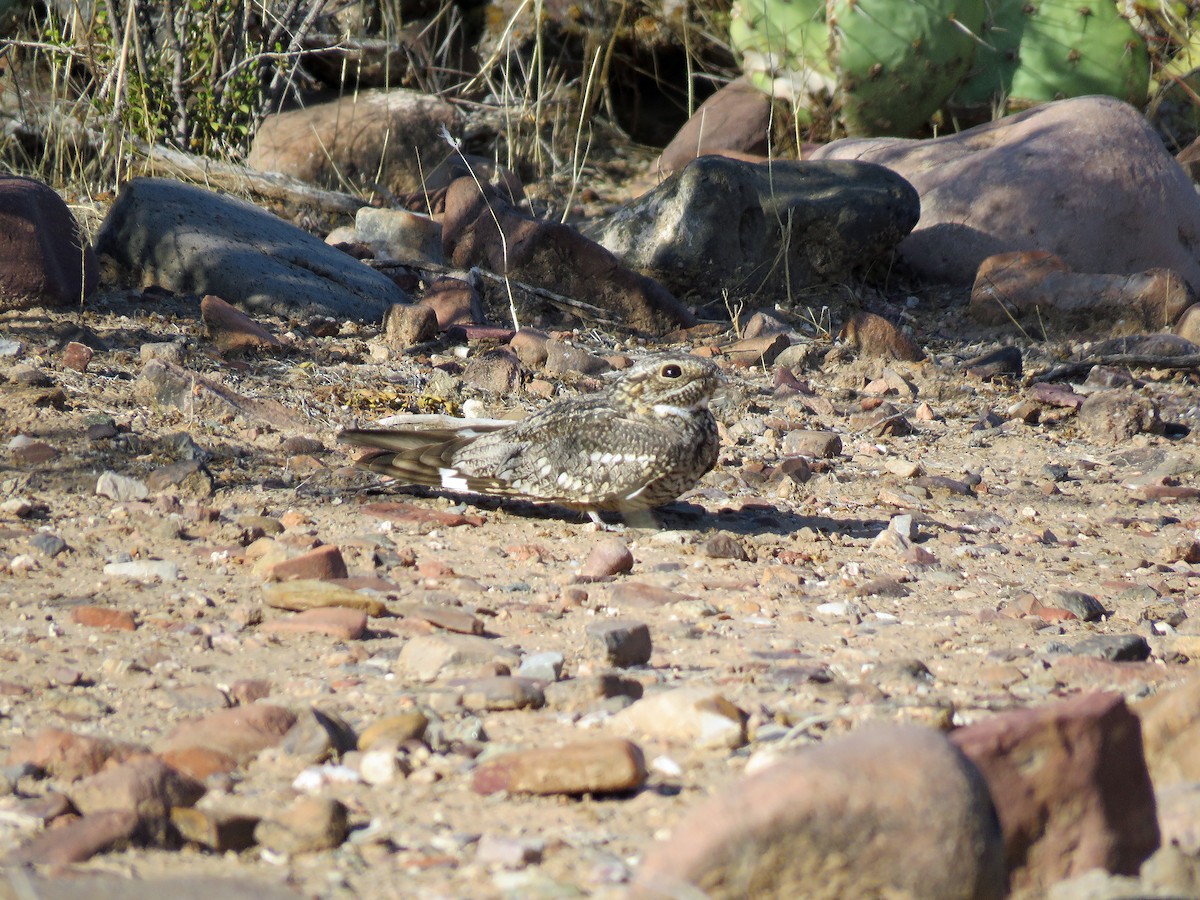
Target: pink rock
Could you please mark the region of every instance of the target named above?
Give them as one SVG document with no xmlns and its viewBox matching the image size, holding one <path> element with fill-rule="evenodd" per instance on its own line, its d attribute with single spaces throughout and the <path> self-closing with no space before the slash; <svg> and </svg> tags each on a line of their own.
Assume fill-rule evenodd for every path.
<svg viewBox="0 0 1200 900">
<path fill-rule="evenodd" d="M 907 179 L 921 195 L 921 222 L 898 247 L 904 260 L 926 278 L 962 284 L 970 284 L 983 260 L 997 253 L 1045 250 L 1060 255 L 1075 272 L 1131 274 L 1155 268 L 1173 269 L 1193 290 L 1200 290 L 1200 204 L 1190 180 L 1137 109 L 1109 97 L 1088 96 L 1054 102 L 959 133 L 927 140 L 859 139 L 837 141 L 815 151 L 813 159 L 857 159 L 886 165 Z"/>
<path fill-rule="evenodd" d="M 170 732 L 154 749 L 162 753 L 172 750 L 191 747 L 207 747 L 227 754 L 242 763 L 256 756 L 262 749 L 277 745 L 296 721 L 296 715 L 286 708 L 264 703 L 256 703 L 247 706 L 221 710 L 202 718 L 183 722 Z"/>
<path fill-rule="evenodd" d="M 344 560 L 338 547 L 334 545 L 324 545 L 311 551 L 275 564 L 269 570 L 269 581 L 283 581 L 299 579 L 308 579 L 329 580 L 346 578 L 348 573 Z"/>
<path fill-rule="evenodd" d="M 322 634 L 348 641 L 360 638 L 366 630 L 367 616 L 363 611 L 334 607 L 326 607 L 306 610 L 286 618 L 272 620 L 263 625 L 262 630 L 267 633 L 307 633 Z"/>
<path fill-rule="evenodd" d="M 950 739 L 980 768 L 988 784 L 1004 833 L 1009 872 L 1014 890 L 1037 890 L 1097 867 L 1120 874 L 1135 874 L 1141 863 L 1160 845 L 1153 790 L 1143 753 L 1140 724 L 1118 693 L 1092 693 L 1048 706 L 1000 714 L 954 732 Z"/>
<path fill-rule="evenodd" d="M 698 896 L 724 900 L 745 897 L 833 898 L 903 896 L 935 900 L 1000 898 L 1006 895 L 1002 844 L 987 791 L 977 770 L 938 732 L 909 726 L 867 729 L 800 751 L 695 806 L 675 828 L 669 839 L 650 848 L 628 896 L 637 900 Z"/>
<path fill-rule="evenodd" d="M 726 151 L 734 151 L 739 159 L 750 153 L 760 157 L 767 154 L 772 100 L 743 77 L 728 83 L 703 102 L 662 152 L 654 169 L 664 175 L 674 171 L 699 156 L 713 153 L 727 155 Z"/>
<path fill-rule="evenodd" d="M 976 320 L 999 326 L 1015 320 L 1036 326 L 1038 322 L 1084 331 L 1093 330 L 1099 326 L 1117 327 L 1126 332 L 1156 330 L 1172 324 L 1193 301 L 1192 292 L 1177 274 L 1167 269 L 1155 269 L 1130 275 L 1085 274 L 1070 271 L 1062 258 L 1048 252 L 1026 252 L 999 253 L 989 257 L 980 265 L 972 291 L 969 309 Z"/>
<path fill-rule="evenodd" d="M 98 265 L 94 252 L 84 240 L 77 222 L 60 196 L 50 187 L 34 179 L 3 174 L 0 178 L 0 311 L 45 304 L 50 306 L 77 305 L 94 292 L 98 284 Z"/>
<path fill-rule="evenodd" d="M 588 557 L 580 571 L 580 576 L 584 578 L 601 578 L 632 571 L 634 558 L 625 542 L 616 536 L 602 540 L 593 545 Z"/>
<path fill-rule="evenodd" d="M 467 525 L 478 526 L 485 522 L 483 516 L 451 513 L 422 507 L 412 504 L 397 502 L 380 502 L 361 505 L 358 509 L 362 513 L 396 522 L 417 523 L 426 522 L 445 527 Z"/>
<path fill-rule="evenodd" d="M 449 277 L 441 277 L 433 281 L 420 296 L 419 305 L 426 306 L 435 312 L 439 329 L 446 330 L 450 325 L 479 323 L 483 321 L 482 302 L 477 291 L 467 282 L 460 279 Z"/>
<path fill-rule="evenodd" d="M 125 810 L 136 813 L 143 818 L 165 818 L 173 806 L 192 806 L 206 791 L 203 784 L 166 764 L 154 756 L 144 754 L 132 758 L 116 767 L 107 769 L 76 784 L 69 793 L 72 804 L 85 815 L 105 810 Z"/>
</svg>

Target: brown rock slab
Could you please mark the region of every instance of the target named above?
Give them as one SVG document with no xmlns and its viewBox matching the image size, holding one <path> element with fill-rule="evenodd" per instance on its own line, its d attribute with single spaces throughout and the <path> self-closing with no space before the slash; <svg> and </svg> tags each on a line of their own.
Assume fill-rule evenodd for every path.
<svg viewBox="0 0 1200 900">
<path fill-rule="evenodd" d="M 348 812 L 344 804 L 334 799 L 314 797 L 301 797 L 286 810 L 274 817 L 261 819 L 253 833 L 255 842 L 274 852 L 292 855 L 331 849 L 340 845 L 346 838 L 348 822 Z"/>
<path fill-rule="evenodd" d="M 11 175 L 0 176 L 0 273 L 0 311 L 26 308 L 37 305 L 57 306 L 78 305 L 98 287 L 98 266 L 95 254 L 85 240 L 77 222 L 62 198 L 49 186 L 35 179 Z"/>
<path fill-rule="evenodd" d="M 688 896 L 697 891 L 710 898 L 773 897 L 837 898 L 868 897 L 975 898 L 979 900 L 1006 897 L 1002 842 L 985 785 L 976 768 L 938 732 L 910 726 L 867 729 L 809 748 L 745 779 L 689 811 L 668 840 L 652 848 L 636 876 L 629 896 L 640 899 Z"/>
<path fill-rule="evenodd" d="M 138 833 L 142 819 L 132 810 L 109 809 L 82 817 L 64 826 L 44 831 L 27 843 L 8 854 L 4 861 L 7 865 L 67 865 L 83 862 L 98 854 L 131 842 Z"/>
<path fill-rule="evenodd" d="M 467 282 L 457 278 L 441 277 L 433 280 L 421 295 L 418 305 L 431 309 L 435 314 L 438 329 L 443 331 L 454 325 L 483 323 L 482 301 L 477 291 Z"/>
<path fill-rule="evenodd" d="M 299 579 L 263 585 L 264 602 L 270 607 L 298 612 L 312 609 L 336 607 L 360 611 L 371 617 L 380 617 L 388 614 L 387 605 L 382 601 L 346 587 L 317 579 Z"/>
<path fill-rule="evenodd" d="M 84 735 L 56 728 L 43 728 L 31 738 L 21 739 L 14 743 L 8 758 L 9 765 L 19 766 L 24 763 L 31 763 L 53 776 L 69 782 L 98 773 L 110 760 L 118 763 L 147 750 L 144 746 Z"/>
<path fill-rule="evenodd" d="M 1159 844 L 1153 789 L 1143 755 L 1140 724 L 1119 694 L 1092 693 L 1049 706 L 1000 714 L 954 732 L 950 739 L 977 765 L 986 779 L 1003 827 L 1008 868 L 1014 888 L 1036 890 L 1097 867 L 1119 874 L 1133 874 Z"/>
<path fill-rule="evenodd" d="M 416 618 L 448 631 L 465 634 L 482 635 L 484 631 L 483 622 L 474 614 L 464 609 L 451 607 L 437 606 L 425 606 L 418 609 L 414 614 Z"/>
<path fill-rule="evenodd" d="M 86 627 L 97 628 L 112 631 L 136 631 L 137 626 L 133 615 L 127 611 L 108 607 L 92 606 L 78 606 L 71 610 L 71 621 Z"/>
<path fill-rule="evenodd" d="M 1157 269 L 1126 275 L 1088 274 L 1071 271 L 1062 258 L 1044 251 L 1026 251 L 998 254 L 987 258 L 981 263 L 972 289 L 969 310 L 978 321 L 993 325 L 1021 322 L 1044 323 L 1063 329 L 1094 331 L 1099 325 L 1125 333 L 1159 329 L 1171 325 L 1195 299 L 1186 282 L 1169 269 Z"/>
<path fill-rule="evenodd" d="M 209 338 L 222 353 L 255 353 L 276 352 L 285 348 L 285 344 L 256 322 L 248 315 L 217 296 L 208 294 L 201 301 L 201 318 L 207 330 Z"/>
<path fill-rule="evenodd" d="M 568 795 L 621 793 L 636 790 L 644 784 L 647 775 L 643 753 L 635 743 L 622 739 L 605 739 L 567 744 L 560 747 L 531 749 L 506 753 L 482 763 L 474 772 L 473 789 L 482 795 L 504 791 L 514 794 L 564 794 Z"/>
<path fill-rule="evenodd" d="M 275 619 L 263 624 L 262 632 L 276 634 L 297 633 L 320 634 L 346 641 L 357 640 L 365 633 L 367 624 L 367 614 L 361 611 L 336 607 L 328 607 L 316 609 L 309 609 L 286 618 Z"/>
<path fill-rule="evenodd" d="M 590 644 L 609 665 L 620 668 L 644 665 L 649 662 L 652 652 L 652 641 L 649 627 L 643 622 L 627 619 L 607 619 L 591 623 L 586 627 L 585 632 Z"/>
<path fill-rule="evenodd" d="M 482 192 L 473 177 L 456 180 L 448 189 L 443 232 L 443 248 L 448 264 L 466 269 L 478 265 L 569 297 L 582 299 L 611 313 L 613 318 L 635 329 L 656 334 L 695 323 L 693 315 L 662 285 L 623 266 L 612 253 L 569 226 L 528 217 L 503 199 L 497 190 L 489 186 Z"/>
<path fill-rule="evenodd" d="M 200 845 L 213 852 L 241 851 L 254 845 L 254 830 L 260 820 L 260 816 L 228 810 L 202 809 L 176 806 L 170 813 L 170 821 L 185 841 Z"/>
<path fill-rule="evenodd" d="M 435 311 L 428 307 L 418 304 L 392 304 L 385 313 L 383 339 L 384 343 L 399 350 L 403 350 L 433 340 L 438 334 L 438 324 Z"/>
<path fill-rule="evenodd" d="M 238 761 L 230 755 L 208 747 L 189 746 L 177 749 L 168 750 L 158 754 L 159 758 L 168 765 L 201 782 L 214 775 L 229 773 L 238 767 Z"/>
<path fill-rule="evenodd" d="M 172 807 L 193 805 L 207 791 L 203 784 L 150 755 L 140 755 L 76 783 L 70 792 L 71 803 L 84 815 L 105 810 L 124 810 L 133 812 L 143 819 L 156 819 L 168 816 Z"/>
<path fill-rule="evenodd" d="M 222 710 L 196 720 L 186 721 L 177 726 L 154 749 L 163 752 L 192 747 L 206 747 L 231 756 L 241 764 L 256 756 L 261 750 L 278 744 L 286 733 L 296 723 L 296 715 L 286 708 L 264 703 L 255 703 L 251 705 Z"/>
<path fill-rule="evenodd" d="M 436 633 L 429 635 L 420 635 L 409 640 L 401 650 L 396 665 L 397 671 L 422 681 L 432 681 L 450 674 L 465 674 L 466 671 L 497 663 L 513 669 L 520 665 L 520 655 L 491 639 L 475 635 L 451 633 Z"/>
<path fill-rule="evenodd" d="M 1096 442 L 1110 444 L 1123 444 L 1139 433 L 1162 434 L 1165 429 L 1157 406 L 1152 399 L 1141 395 L 1130 389 L 1099 391 L 1088 396 L 1079 409 L 1079 425 Z"/>
<path fill-rule="evenodd" d="M 272 565 L 268 571 L 268 579 L 272 581 L 307 580 L 315 579 L 320 580 L 344 579 L 349 575 L 339 547 L 332 545 L 323 545 L 315 549 Z"/>
</svg>

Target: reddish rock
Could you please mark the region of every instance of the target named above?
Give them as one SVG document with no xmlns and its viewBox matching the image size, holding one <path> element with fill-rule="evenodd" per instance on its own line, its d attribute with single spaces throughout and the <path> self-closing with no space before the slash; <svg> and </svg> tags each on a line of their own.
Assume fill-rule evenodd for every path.
<svg viewBox="0 0 1200 900">
<path fill-rule="evenodd" d="M 224 353 L 270 352 L 285 349 L 285 344 L 246 314 L 215 295 L 206 295 L 201 302 L 201 316 L 209 337 L 218 349 Z"/>
<path fill-rule="evenodd" d="M 43 832 L 24 845 L 11 852 L 3 861 L 8 865 L 66 865 L 83 862 L 98 854 L 121 846 L 133 840 L 138 833 L 141 820 L 137 813 L 129 810 L 106 810 L 90 815 L 86 815 L 64 826 L 51 829 Z"/>
<path fill-rule="evenodd" d="M 939 732 L 907 726 L 866 729 L 801 751 L 753 775 L 691 809 L 667 840 L 650 848 L 629 895 L 640 900 L 698 895 L 721 900 L 748 897 L 798 897 L 834 900 L 851 897 L 919 897 L 929 900 L 969 898 L 995 900 L 1006 895 L 1002 844 L 993 809 L 979 772 Z"/>
<path fill-rule="evenodd" d="M 515 794 L 605 794 L 632 791 L 642 786 L 647 776 L 643 753 L 635 743 L 622 739 L 603 739 L 569 744 L 561 747 L 525 750 L 502 754 L 487 761 L 476 768 L 473 779 L 474 790 L 482 795 L 505 791 Z"/>
<path fill-rule="evenodd" d="M 661 153 L 656 168 L 662 174 L 669 174 L 699 156 L 709 154 L 732 155 L 742 159 L 751 154 L 764 157 L 767 152 L 773 100 L 742 77 L 727 84 L 703 102 Z"/>
<path fill-rule="evenodd" d="M 950 739 L 978 766 L 986 779 L 1004 831 L 1008 867 L 1014 889 L 1037 890 L 1097 867 L 1119 874 L 1136 874 L 1140 864 L 1160 845 L 1153 790 L 1143 753 L 1140 724 L 1119 694 L 1093 693 L 1041 708 L 1026 709 L 997 715 L 954 732 Z"/>
<path fill-rule="evenodd" d="M 1043 323 L 1062 329 L 1093 331 L 1099 326 L 1124 332 L 1155 330 L 1171 325 L 1194 300 L 1188 285 L 1175 273 L 1166 269 L 1154 269 L 1130 275 L 1087 274 L 1071 271 L 1062 258 L 1043 250 L 994 254 L 981 263 L 972 289 L 969 310 L 976 319 L 987 324 L 1002 325 L 1012 322 Z"/>
<path fill-rule="evenodd" d="M 127 611 L 108 607 L 92 606 L 80 606 L 72 609 L 71 614 L 71 621 L 84 626 L 116 631 L 135 631 L 137 626 L 133 615 Z"/>
<path fill-rule="evenodd" d="M 313 550 L 272 565 L 268 573 L 268 579 L 274 581 L 283 581 L 301 579 L 312 579 L 325 580 L 342 579 L 348 577 L 348 572 L 340 550 L 336 545 L 323 545 Z"/>
<path fill-rule="evenodd" d="M 200 719 L 183 722 L 170 732 L 155 748 L 160 753 L 191 747 L 206 747 L 231 756 L 241 764 L 256 756 L 263 749 L 277 745 L 296 721 L 296 715 L 288 709 L 270 704 L 256 703 L 251 705 L 222 710 Z"/>
<path fill-rule="evenodd" d="M 61 359 L 62 366 L 81 372 L 86 372 L 95 352 L 86 345 L 72 340 L 64 347 Z"/>
<path fill-rule="evenodd" d="M 235 703 L 239 705 L 247 705 L 268 697 L 271 692 L 271 682 L 265 679 L 240 679 L 230 685 L 228 693 Z"/>
<path fill-rule="evenodd" d="M 445 630 L 458 633 L 477 635 L 482 635 L 484 631 L 483 622 L 474 614 L 464 609 L 458 608 L 425 606 L 415 612 L 416 617 Z"/>
<path fill-rule="evenodd" d="M 541 331 L 529 328 L 522 328 L 515 332 L 510 340 L 509 345 L 523 365 L 531 369 L 538 369 L 546 363 L 548 354 L 548 335 Z"/>
<path fill-rule="evenodd" d="M 610 537 L 595 543 L 580 571 L 580 577 L 587 579 L 602 578 L 632 571 L 635 560 L 626 543 L 618 537 Z"/>
<path fill-rule="evenodd" d="M 925 358 L 924 352 L 918 347 L 892 323 L 880 316 L 870 313 L 858 313 L 843 326 L 838 338 L 847 342 L 862 356 L 909 361 L 918 361 Z"/>
<path fill-rule="evenodd" d="M 214 775 L 228 773 L 237 768 L 237 760 L 227 754 L 211 748 L 191 746 L 163 752 L 157 755 L 166 764 L 192 778 L 203 781 Z"/>
<path fill-rule="evenodd" d="M 292 633 L 324 634 L 345 641 L 360 639 L 365 631 L 368 618 L 366 612 L 338 607 L 326 607 L 306 610 L 289 617 L 270 621 L 261 626 L 264 632 L 277 634 Z"/>
<path fill-rule="evenodd" d="M 106 769 L 75 784 L 69 793 L 73 806 L 85 815 L 106 810 L 121 810 L 133 812 L 143 819 L 165 818 L 173 806 L 192 806 L 206 791 L 204 785 L 151 755 L 143 754 L 129 759 L 118 766 Z"/>
<path fill-rule="evenodd" d="M 34 179 L 3 174 L 0 178 L 0 311 L 27 308 L 34 305 L 61 306 L 77 306 L 95 291 L 98 284 L 98 264 L 91 247 L 84 240 L 77 222 L 62 198 L 50 187 Z"/>
<path fill-rule="evenodd" d="M 612 253 L 568 226 L 534 218 L 510 206 L 490 185 L 483 194 L 472 178 L 461 178 L 451 185 L 447 197 L 443 236 L 444 253 L 450 265 L 465 268 L 477 265 L 568 297 L 578 298 L 608 311 L 622 323 L 645 332 L 662 333 L 680 325 L 689 326 L 696 322 L 690 312 L 660 284 L 621 265 Z M 501 241 L 497 221 L 506 239 Z"/>
<path fill-rule="evenodd" d="M 1181 337 L 1194 343 L 1200 345 L 1200 302 L 1187 308 L 1179 317 L 1174 326 L 1174 332 Z"/>
<path fill-rule="evenodd" d="M 434 310 L 439 330 L 445 330 L 452 325 L 479 323 L 483 321 L 482 301 L 478 293 L 468 282 L 453 277 L 442 277 L 434 280 L 421 295 L 418 305 Z"/>
<path fill-rule="evenodd" d="M 54 777 L 68 781 L 73 781 L 99 772 L 109 760 L 121 762 L 137 754 L 147 752 L 144 746 L 78 734 L 57 728 L 44 728 L 31 738 L 21 739 L 14 743 L 8 758 L 9 765 L 19 765 L 26 762 L 35 765 Z"/>
</svg>

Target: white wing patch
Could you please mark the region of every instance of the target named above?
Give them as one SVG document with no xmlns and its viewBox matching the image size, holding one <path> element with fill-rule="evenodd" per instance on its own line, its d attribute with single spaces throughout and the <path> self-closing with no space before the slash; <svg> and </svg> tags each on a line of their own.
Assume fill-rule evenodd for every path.
<svg viewBox="0 0 1200 900">
<path fill-rule="evenodd" d="M 457 469 L 451 468 L 439 468 L 438 470 L 441 480 L 441 487 L 446 489 L 460 491 L 471 491 L 465 478 L 460 475 Z"/>
<path fill-rule="evenodd" d="M 648 455 L 641 454 L 619 453 L 592 451 L 589 455 L 589 462 L 604 466 L 626 463 L 635 463 L 644 464 L 653 461 L 655 457 Z"/>
</svg>

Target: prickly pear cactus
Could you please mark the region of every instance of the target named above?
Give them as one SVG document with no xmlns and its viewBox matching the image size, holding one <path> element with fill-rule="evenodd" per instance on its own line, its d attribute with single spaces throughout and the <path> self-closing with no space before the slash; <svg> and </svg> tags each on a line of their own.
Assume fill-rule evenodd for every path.
<svg viewBox="0 0 1200 900">
<path fill-rule="evenodd" d="M 833 92 L 835 82 L 828 58 L 829 29 L 826 23 L 826 0 L 738 0 L 731 9 L 730 42 L 741 59 L 742 69 L 752 83 L 761 90 L 793 105 L 799 120 L 806 125 L 828 108 Z"/>
<path fill-rule="evenodd" d="M 838 76 L 842 118 L 851 133 L 873 135 L 906 135 L 918 132 L 939 109 L 971 69 L 978 34 L 984 18 L 984 0 L 828 0 L 828 19 L 831 35 L 831 61 Z"/>
<path fill-rule="evenodd" d="M 1119 12 L 1113 0 L 1001 0 L 992 4 L 992 12 L 982 31 L 983 45 L 976 52 L 974 71 L 950 102 L 956 108 L 988 107 L 1004 99 L 1006 111 L 1016 111 L 1051 99 L 1103 93 L 1139 106 L 1145 102 L 1150 82 L 1150 66 L 1145 41 Z"/>
</svg>

